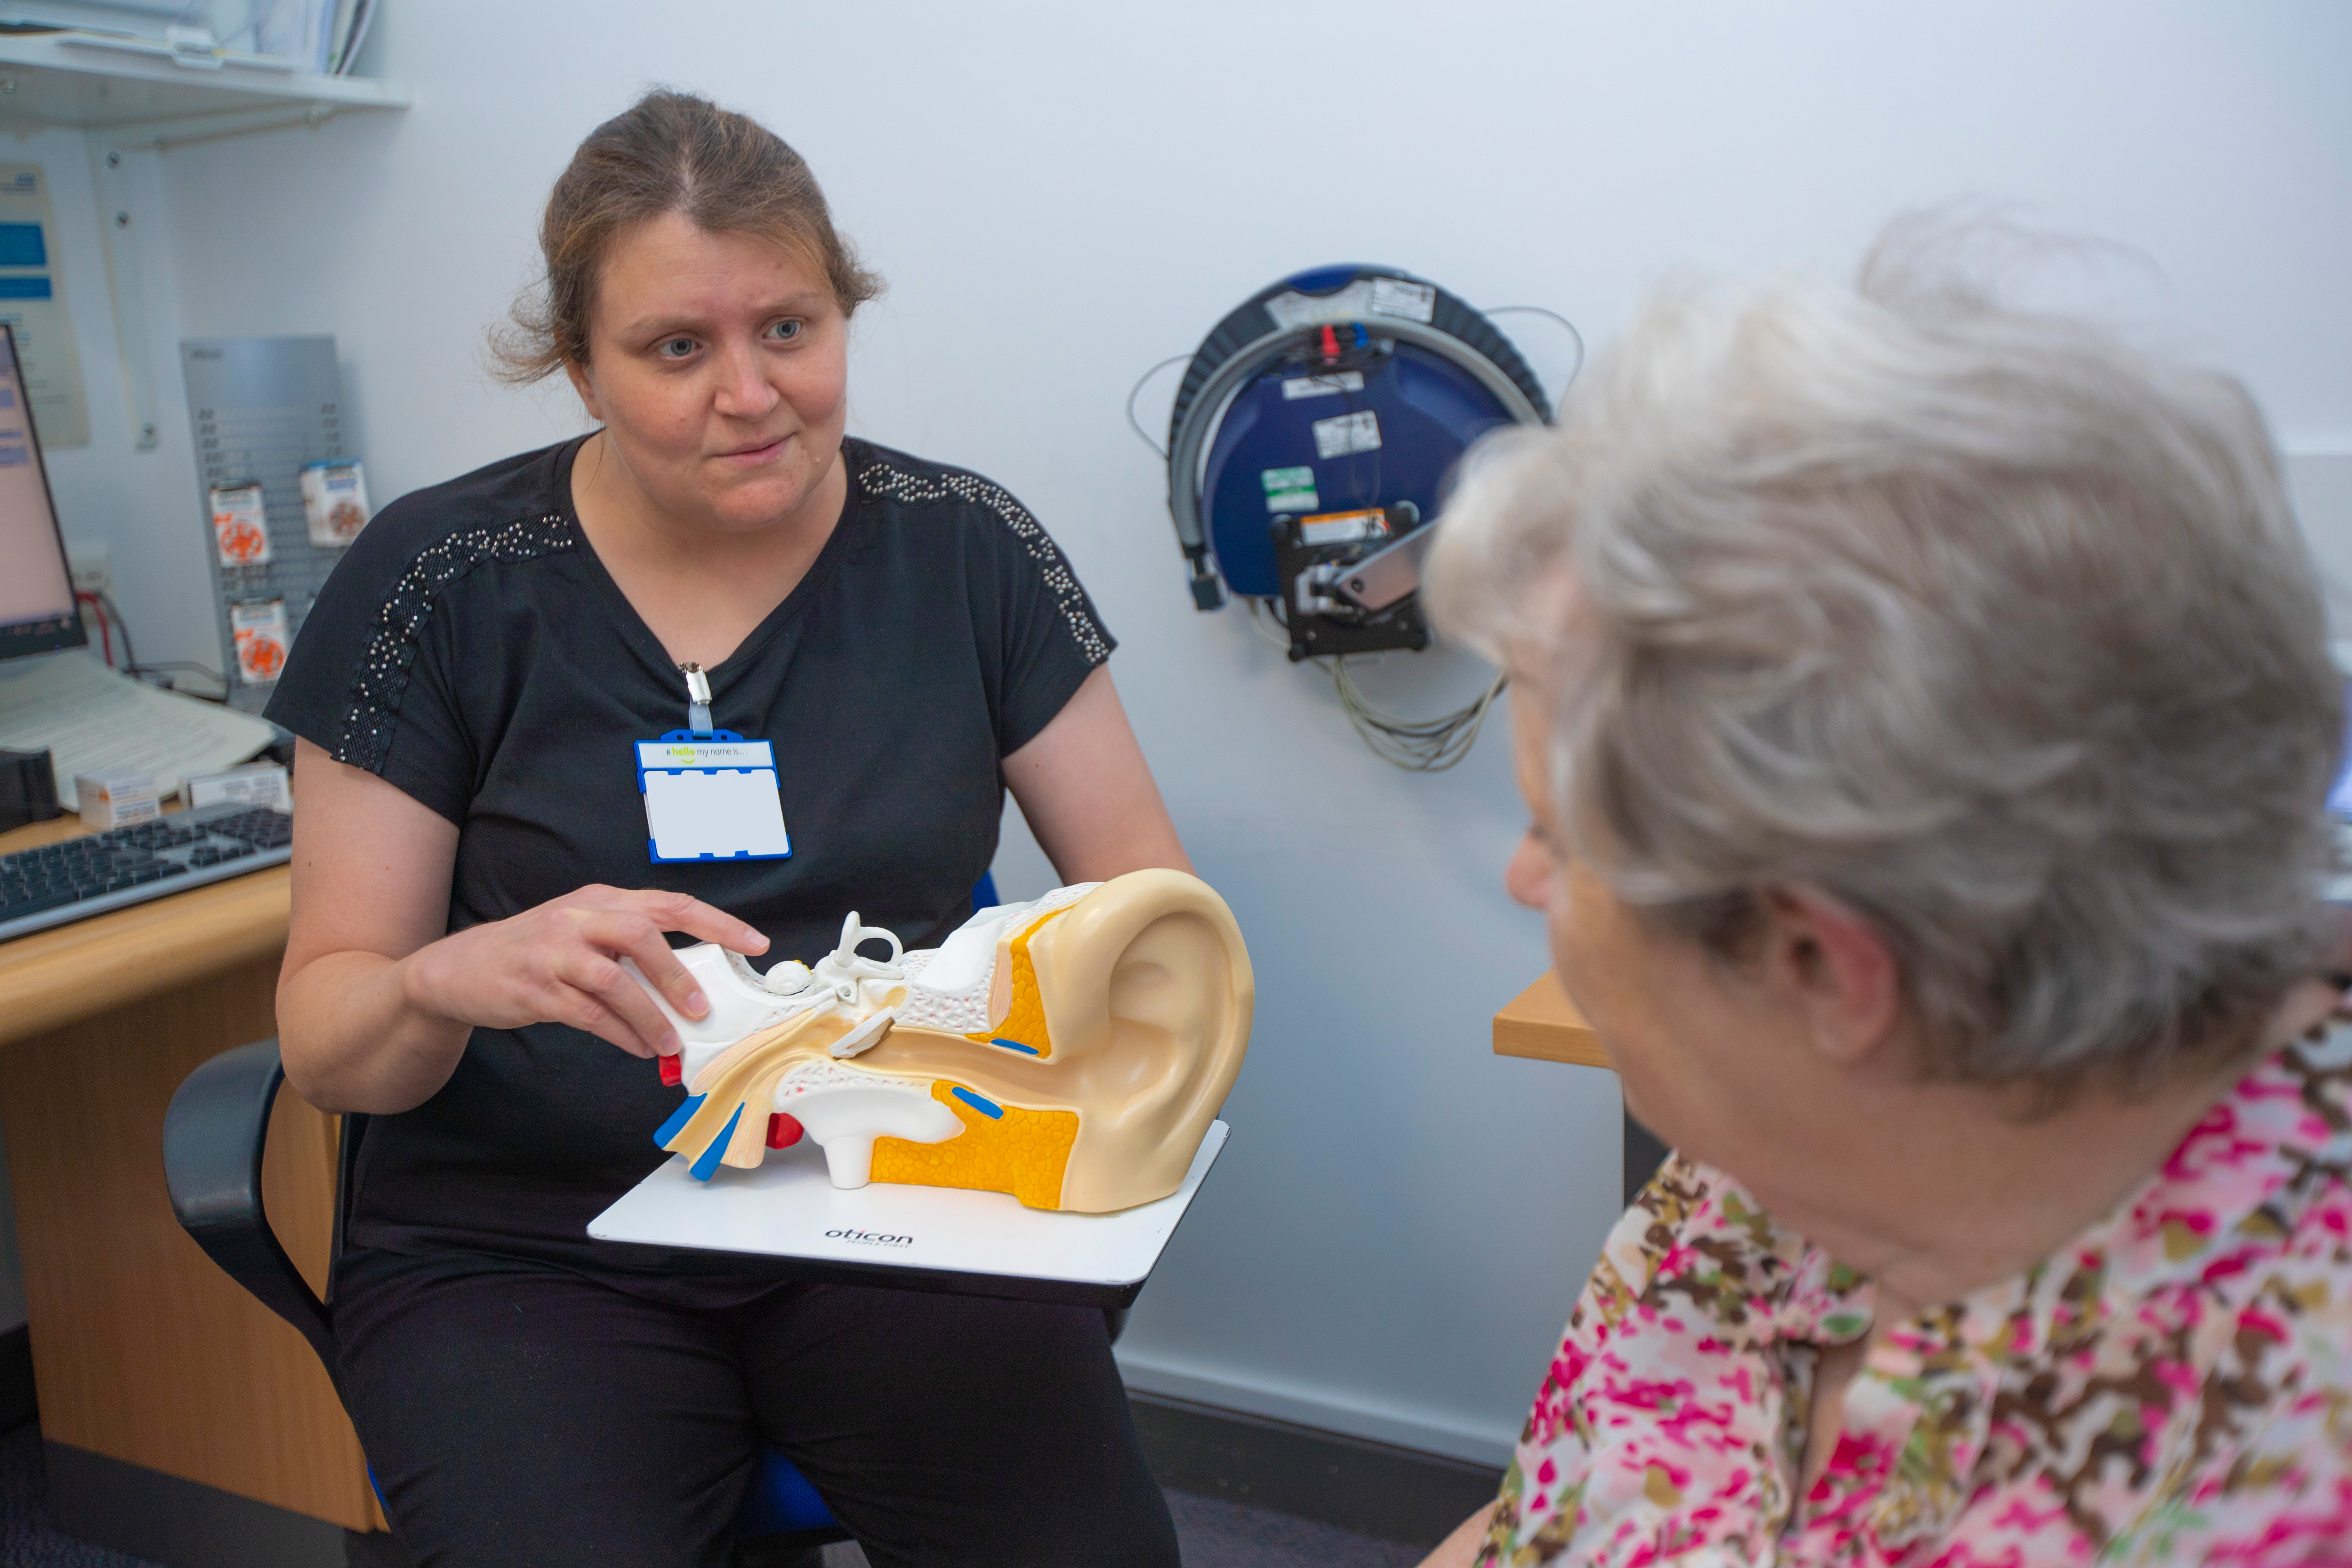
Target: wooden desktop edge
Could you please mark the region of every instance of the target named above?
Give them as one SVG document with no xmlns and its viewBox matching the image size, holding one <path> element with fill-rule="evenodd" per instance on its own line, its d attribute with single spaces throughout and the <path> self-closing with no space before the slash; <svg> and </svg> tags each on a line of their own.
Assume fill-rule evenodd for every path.
<svg viewBox="0 0 2352 1568">
<path fill-rule="evenodd" d="M 176 988 L 193 979 L 283 952 L 290 921 L 290 869 L 281 865 L 0 942 L 0 1046 Z M 0 834 L 0 855 L 92 832 L 72 816 Z"/>
<path fill-rule="evenodd" d="M 1612 1064 L 1598 1036 L 1563 990 L 1555 972 L 1549 971 L 1493 1016 L 1493 1047 L 1495 1054 L 1611 1069 Z"/>
</svg>

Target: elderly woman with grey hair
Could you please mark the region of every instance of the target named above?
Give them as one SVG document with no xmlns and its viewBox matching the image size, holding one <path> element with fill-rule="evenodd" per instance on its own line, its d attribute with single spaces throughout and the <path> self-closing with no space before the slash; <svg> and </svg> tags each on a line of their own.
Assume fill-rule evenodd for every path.
<svg viewBox="0 0 2352 1568">
<path fill-rule="evenodd" d="M 1514 897 L 1546 912 L 1559 974 L 1612 1052 L 1631 1109 L 1678 1151 L 1612 1234 L 1538 1396 L 1498 1502 L 1464 1524 L 1433 1564 L 1996 1564 L 2352 1562 L 2352 1052 L 2308 1029 L 2329 1010 L 2317 897 L 2332 858 L 2323 803 L 2342 742 L 2343 686 L 2326 654 L 2322 603 L 2259 413 L 2233 382 L 2156 363 L 2084 324 L 2008 309 L 1879 260 L 1856 291 L 1798 289 L 1659 304 L 1549 431 L 1513 433 L 1481 451 L 1443 524 L 1428 594 L 1440 622 L 1511 671 L 1520 779 L 1535 821 L 1507 875 Z"/>
</svg>

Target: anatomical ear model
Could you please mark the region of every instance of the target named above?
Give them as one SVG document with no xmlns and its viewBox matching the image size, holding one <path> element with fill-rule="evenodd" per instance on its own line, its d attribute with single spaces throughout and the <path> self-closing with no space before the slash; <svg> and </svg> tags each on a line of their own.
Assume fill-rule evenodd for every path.
<svg viewBox="0 0 2352 1568">
<path fill-rule="evenodd" d="M 903 952 L 896 936 L 847 917 L 839 947 L 814 967 L 781 963 L 763 976 L 715 943 L 677 952 L 710 1003 L 706 1018 L 688 1021 L 651 991 L 684 1042 L 679 1055 L 660 1058 L 666 1082 L 684 1082 L 689 1096 L 655 1137 L 705 1180 L 722 1163 L 749 1169 L 804 1134 L 822 1146 L 836 1188 L 890 1182 L 1007 1191 L 1031 1207 L 1093 1212 L 1121 1210 L 1175 1192 L 1239 1069 L 1250 1034 L 1255 979 L 1236 923 L 1219 895 L 1191 875 L 1158 868 L 1057 889 L 1033 902 L 982 910 L 937 949 Z M 887 943 L 887 961 L 860 955 L 860 944 Z"/>
</svg>

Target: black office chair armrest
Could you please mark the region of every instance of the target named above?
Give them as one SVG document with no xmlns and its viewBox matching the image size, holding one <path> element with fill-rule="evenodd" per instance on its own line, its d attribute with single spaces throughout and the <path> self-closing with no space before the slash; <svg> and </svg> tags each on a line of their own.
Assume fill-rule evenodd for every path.
<svg viewBox="0 0 2352 1568">
<path fill-rule="evenodd" d="M 302 1333 L 331 1373 L 338 1363 L 327 1310 L 294 1265 L 270 1229 L 264 1205 L 262 1171 L 271 1109 L 285 1075 L 275 1038 L 231 1049 L 199 1066 L 176 1090 L 166 1113 L 163 1146 L 165 1178 L 176 1218 L 203 1250 L 236 1282 Z"/>
</svg>

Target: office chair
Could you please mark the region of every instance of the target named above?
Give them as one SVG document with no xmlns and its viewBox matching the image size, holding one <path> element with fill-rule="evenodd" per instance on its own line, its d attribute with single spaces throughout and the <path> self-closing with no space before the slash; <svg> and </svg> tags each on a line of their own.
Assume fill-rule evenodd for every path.
<svg viewBox="0 0 2352 1568">
<path fill-rule="evenodd" d="M 331 1306 L 315 1295 L 271 1231 L 263 1203 L 262 1171 L 270 1112 L 284 1078 L 277 1040 L 271 1038 L 229 1050 L 200 1066 L 177 1089 L 166 1114 L 163 1153 L 167 1184 L 176 1217 L 196 1244 L 238 1284 L 299 1331 L 333 1374 L 337 1362 Z M 852 1538 L 835 1521 L 813 1485 L 780 1452 L 763 1448 L 735 1528 L 740 1561 L 789 1560 L 788 1553 Z M 339 1257 L 353 1188 L 352 1169 L 367 1118 L 345 1117 L 336 1192 L 333 1254 Z"/>
</svg>

